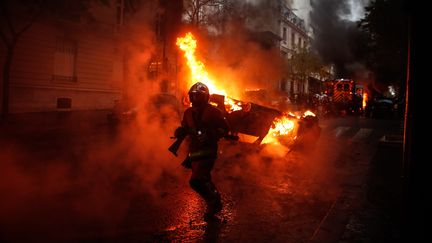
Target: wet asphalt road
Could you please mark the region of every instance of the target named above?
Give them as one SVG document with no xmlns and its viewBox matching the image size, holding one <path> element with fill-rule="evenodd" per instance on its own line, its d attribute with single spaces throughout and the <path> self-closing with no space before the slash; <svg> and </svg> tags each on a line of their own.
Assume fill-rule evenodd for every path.
<svg viewBox="0 0 432 243">
<path fill-rule="evenodd" d="M 2 160 L 11 162 L 4 164 L 0 190 L 0 196 L 7 199 L 1 203 L 0 241 L 65 242 L 294 242 L 323 241 L 342 235 L 344 228 L 343 223 L 328 220 L 336 207 L 343 207 L 346 213 L 357 209 L 369 163 L 383 134 L 399 130 L 399 121 L 373 120 L 349 117 L 321 121 L 322 132 L 316 147 L 300 151 L 290 151 L 282 147 L 266 146 L 259 148 L 252 145 L 225 141 L 221 143 L 220 155 L 213 172 L 214 182 L 222 194 L 224 207 L 217 220 L 207 223 L 202 220 L 205 204 L 188 186 L 189 171 L 181 167 L 178 159 L 170 162 L 168 166 L 156 166 L 158 155 L 148 156 L 152 151 L 134 147 L 136 140 L 127 139 L 126 145 L 110 147 L 119 136 L 101 128 L 95 133 L 78 134 L 74 131 L 53 130 L 28 137 L 12 132 L 2 140 Z M 101 152 L 93 152 L 94 146 L 106 148 Z M 327 228 L 334 228 L 326 237 Z"/>
</svg>

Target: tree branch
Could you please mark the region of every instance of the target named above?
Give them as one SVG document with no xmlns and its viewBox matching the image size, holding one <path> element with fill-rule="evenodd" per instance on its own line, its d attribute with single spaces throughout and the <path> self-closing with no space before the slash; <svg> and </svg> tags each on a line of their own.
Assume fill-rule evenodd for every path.
<svg viewBox="0 0 432 243">
<path fill-rule="evenodd" d="M 205 0 L 201 2 L 201 6 L 203 6 L 208 5 L 208 4 L 213 2 L 215 0 Z"/>
<path fill-rule="evenodd" d="M 41 15 L 42 11 L 42 5 L 37 12 L 30 18 L 29 22 L 25 25 L 24 26 L 21 30 L 16 33 L 16 34 L 17 39 L 20 35 L 31 27 L 39 16 Z"/>
<path fill-rule="evenodd" d="M 17 34 L 16 33 L 11 20 L 10 17 L 7 7 L 7 5 L 5 1 L 0 1 L 2 11 L 5 17 L 7 25 L 8 25 L 9 29 L 11 32 L 13 36 Z"/>
<path fill-rule="evenodd" d="M 11 44 L 8 39 L 5 33 L 1 30 L 0 31 L 0 36 L 3 41 L 8 48 Z"/>
</svg>

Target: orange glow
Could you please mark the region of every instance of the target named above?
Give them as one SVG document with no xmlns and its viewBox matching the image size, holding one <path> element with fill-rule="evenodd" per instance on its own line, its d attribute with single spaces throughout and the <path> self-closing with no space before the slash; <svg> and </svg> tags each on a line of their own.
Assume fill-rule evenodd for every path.
<svg viewBox="0 0 432 243">
<path fill-rule="evenodd" d="M 191 76 L 190 83 L 188 83 L 188 88 L 197 82 L 203 82 L 208 87 L 211 94 L 217 94 L 225 96 L 225 106 L 229 112 L 243 109 L 241 108 L 241 103 L 233 100 L 227 96 L 227 92 L 222 88 L 217 86 L 215 82 L 210 77 L 206 70 L 205 65 L 201 61 L 196 58 L 195 53 L 197 46 L 197 42 L 193 35 L 189 32 L 183 37 L 177 38 L 176 44 L 184 53 L 184 55 L 187 60 L 187 64 L 191 72 Z"/>
<path fill-rule="evenodd" d="M 363 93 L 362 102 L 362 109 L 364 110 L 366 106 L 368 98 L 368 96 L 366 92 Z"/>
<path fill-rule="evenodd" d="M 225 102 L 224 100 L 225 107 L 226 107 L 228 111 L 232 112 L 233 111 L 241 110 L 243 109 L 242 106 L 241 102 L 237 101 L 235 101 L 232 99 L 228 97 L 225 97 Z"/>
<path fill-rule="evenodd" d="M 279 144 L 279 138 L 283 137 L 287 137 L 293 139 L 295 138 L 295 130 L 296 124 L 295 120 L 291 118 L 286 115 L 283 116 L 278 118 L 274 119 L 272 127 L 270 128 L 268 133 L 261 143 L 264 144 L 272 143 L 273 144 Z"/>
<path fill-rule="evenodd" d="M 308 110 L 304 112 L 303 117 L 310 116 L 316 117 L 314 116 L 317 116 L 312 112 L 309 110 Z"/>
<path fill-rule="evenodd" d="M 225 87 L 221 86 L 220 82 L 209 75 L 203 62 L 200 61 L 196 56 L 197 41 L 189 31 L 185 36 L 177 38 L 176 44 L 184 53 L 190 72 L 191 77 L 187 81 L 188 88 L 197 82 L 201 82 L 208 86 L 210 93 L 213 94 L 223 95 L 225 97 L 224 101 L 225 109 L 229 112 L 240 110 L 247 112 L 251 109 L 251 104 L 246 102 L 242 102 L 238 100 L 228 97 Z M 312 112 L 309 110 L 295 115 L 292 113 L 285 114 L 274 119 L 273 123 L 266 136 L 262 141 L 261 144 L 278 144 L 287 145 L 295 141 L 298 128 L 298 122 L 302 117 L 311 116 L 317 116 Z M 211 104 L 216 106 L 218 105 L 213 103 Z M 230 96 L 232 94 L 230 89 Z"/>
<path fill-rule="evenodd" d="M 270 128 L 268 133 L 261 143 L 264 144 L 281 144 L 281 139 L 285 143 L 295 141 L 298 127 L 297 121 L 303 117 L 310 116 L 316 117 L 314 113 L 308 110 L 303 113 L 303 116 L 295 115 L 291 112 L 280 117 L 275 118 L 273 122 L 272 127 Z"/>
</svg>

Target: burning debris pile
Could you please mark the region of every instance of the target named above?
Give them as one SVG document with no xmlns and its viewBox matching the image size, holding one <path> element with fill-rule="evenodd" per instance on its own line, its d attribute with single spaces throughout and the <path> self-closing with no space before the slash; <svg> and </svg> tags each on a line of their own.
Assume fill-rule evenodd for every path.
<svg viewBox="0 0 432 243">
<path fill-rule="evenodd" d="M 197 82 L 201 82 L 207 85 L 211 94 L 210 103 L 223 111 L 230 124 L 232 132 L 241 135 L 245 135 L 243 141 L 258 144 L 280 144 L 286 146 L 298 146 L 296 145 L 315 143 L 320 133 L 320 129 L 318 125 L 318 119 L 314 113 L 307 111 L 300 115 L 295 115 L 292 113 L 285 113 L 273 108 L 268 107 L 251 102 L 246 102 L 233 98 L 213 79 L 211 79 L 202 62 L 197 59 L 195 53 L 197 45 L 197 41 L 191 33 L 187 33 L 184 37 L 179 37 L 176 44 L 184 53 L 191 75 L 189 80 L 188 87 Z"/>
</svg>

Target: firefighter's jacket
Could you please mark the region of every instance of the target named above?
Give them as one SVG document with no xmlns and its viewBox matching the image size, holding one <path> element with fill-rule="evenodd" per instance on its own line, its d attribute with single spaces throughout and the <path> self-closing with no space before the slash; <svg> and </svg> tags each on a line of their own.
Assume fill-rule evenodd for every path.
<svg viewBox="0 0 432 243">
<path fill-rule="evenodd" d="M 189 107 L 184 113 L 182 122 L 182 126 L 189 131 L 189 159 L 193 160 L 210 159 L 214 159 L 217 157 L 218 143 L 219 139 L 225 136 L 229 130 L 228 122 L 220 110 L 209 104 L 207 104 L 202 107 Z"/>
</svg>

